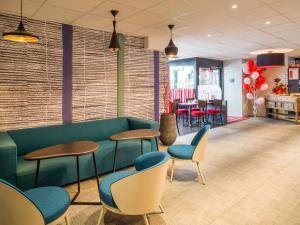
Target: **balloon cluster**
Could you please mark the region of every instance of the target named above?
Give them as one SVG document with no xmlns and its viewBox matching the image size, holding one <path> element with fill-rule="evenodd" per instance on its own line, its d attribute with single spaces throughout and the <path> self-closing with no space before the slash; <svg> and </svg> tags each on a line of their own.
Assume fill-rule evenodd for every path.
<svg viewBox="0 0 300 225">
<path fill-rule="evenodd" d="M 243 88 L 248 92 L 246 95 L 247 99 L 255 101 L 254 102 L 254 103 L 259 105 L 264 104 L 264 98 L 262 97 L 258 97 L 257 99 L 257 91 L 259 90 L 264 91 L 268 89 L 269 88 L 268 84 L 265 83 L 266 79 L 262 74 L 264 70 L 265 69 L 259 68 L 257 68 L 254 61 L 252 60 L 248 60 L 247 63 L 243 63 L 242 66 L 242 70 L 244 75 L 243 84 Z"/>
</svg>

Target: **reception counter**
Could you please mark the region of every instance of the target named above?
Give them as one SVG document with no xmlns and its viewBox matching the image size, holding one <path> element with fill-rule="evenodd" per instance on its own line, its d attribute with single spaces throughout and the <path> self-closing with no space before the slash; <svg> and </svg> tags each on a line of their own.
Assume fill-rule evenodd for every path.
<svg viewBox="0 0 300 225">
<path fill-rule="evenodd" d="M 271 94 L 266 97 L 266 106 L 267 116 L 277 119 L 280 119 L 290 121 L 296 123 L 297 125 L 299 121 L 300 101 L 300 95 L 295 94 L 291 95 L 275 95 Z"/>
</svg>

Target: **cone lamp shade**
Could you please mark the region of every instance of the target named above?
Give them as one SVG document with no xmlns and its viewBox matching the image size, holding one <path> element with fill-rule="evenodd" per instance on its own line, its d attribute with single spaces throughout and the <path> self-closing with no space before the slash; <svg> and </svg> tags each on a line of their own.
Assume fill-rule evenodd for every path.
<svg viewBox="0 0 300 225">
<path fill-rule="evenodd" d="M 267 54 L 263 54 L 257 55 L 257 67 L 264 68 L 268 68 L 281 67 L 285 66 L 285 57 L 284 53 L 265 53 Z"/>
<path fill-rule="evenodd" d="M 168 45 L 165 49 L 165 53 L 167 56 L 171 58 L 175 58 L 176 57 L 178 53 L 178 49 L 175 45 L 172 39 L 172 31 L 174 27 L 174 25 L 168 25 L 169 28 L 171 32 L 171 38 Z"/>
<path fill-rule="evenodd" d="M 30 33 L 26 31 L 24 26 L 23 23 L 22 6 L 22 0 L 21 1 L 21 19 L 18 27 L 15 31 L 3 33 L 3 38 L 6 40 L 18 42 L 33 43 L 37 42 L 39 41 L 39 37 Z"/>
<path fill-rule="evenodd" d="M 110 44 L 109 46 L 109 50 L 112 52 L 116 52 L 120 50 L 120 46 L 117 33 L 116 32 L 116 22 L 115 17 L 118 13 L 118 11 L 116 10 L 111 10 L 111 14 L 114 16 L 113 25 L 113 32 L 111 38 Z"/>
</svg>

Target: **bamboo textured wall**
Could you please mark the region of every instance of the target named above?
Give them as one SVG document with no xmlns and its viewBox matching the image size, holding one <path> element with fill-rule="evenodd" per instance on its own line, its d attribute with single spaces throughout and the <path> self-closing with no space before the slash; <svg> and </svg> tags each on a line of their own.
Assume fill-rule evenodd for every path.
<svg viewBox="0 0 300 225">
<path fill-rule="evenodd" d="M 5 130 L 44 126 L 55 124 L 62 124 L 62 108 L 69 103 L 72 108 L 72 122 L 117 117 L 118 110 L 122 110 L 124 105 L 124 114 L 128 116 L 134 116 L 146 119 L 154 119 L 154 83 L 154 60 L 153 51 L 144 49 L 144 39 L 140 37 L 125 36 L 124 75 L 122 71 L 120 75 L 125 82 L 118 86 L 118 70 L 123 64 L 123 55 L 118 66 L 117 53 L 112 53 L 107 50 L 112 33 L 73 26 L 73 32 L 70 36 L 72 40 L 72 45 L 64 50 L 67 52 L 72 50 L 72 71 L 69 75 L 72 79 L 72 91 L 63 86 L 63 59 L 62 24 L 51 22 L 33 20 L 24 18 L 25 25 L 28 30 L 41 38 L 38 43 L 31 44 L 12 42 L 0 38 L 0 130 Z M 19 17 L 6 14 L 0 14 L 0 33 L 14 30 L 19 22 Z M 160 75 L 159 86 L 159 111 L 163 113 L 163 77 L 168 66 L 166 57 L 161 52 L 159 70 Z M 118 90 L 124 98 L 121 103 L 118 108 Z M 64 104 L 63 96 L 71 96 L 68 101 Z"/>
<path fill-rule="evenodd" d="M 167 78 L 169 77 L 168 66 L 168 60 L 165 54 L 164 53 L 160 53 L 159 56 L 159 114 L 163 113 L 164 111 L 164 99 L 163 95 L 165 90 L 164 89 L 164 78 L 167 77 Z"/>
<path fill-rule="evenodd" d="M 117 53 L 112 53 L 107 51 L 107 45 L 110 41 L 111 33 L 74 26 L 73 31 L 73 95 L 72 93 L 73 99 L 72 109 L 73 121 L 78 121 L 98 119 L 112 118 L 117 116 Z"/>
<path fill-rule="evenodd" d="M 62 44 L 61 39 L 62 35 L 61 28 L 61 24 L 50 22 L 45 22 L 25 19 L 25 25 L 28 30 L 40 37 L 40 41 L 34 44 L 30 44 L 10 42 L 0 38 L 0 122 L 0 130 L 5 130 L 49 125 L 50 124 L 58 124 L 62 123 Z M 19 22 L 19 17 L 4 14 L 0 14 L 0 33 L 15 30 Z"/>
<path fill-rule="evenodd" d="M 138 117 L 145 119 L 154 119 L 154 65 L 153 52 L 148 50 L 144 50 L 144 40 L 145 39 L 127 36 L 125 38 L 125 105 L 125 110 L 124 108 L 125 115 Z"/>
</svg>

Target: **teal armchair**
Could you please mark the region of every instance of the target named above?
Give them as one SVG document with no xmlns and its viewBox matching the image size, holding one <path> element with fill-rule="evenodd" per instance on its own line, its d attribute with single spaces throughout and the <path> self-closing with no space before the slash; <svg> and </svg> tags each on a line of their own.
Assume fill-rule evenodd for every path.
<svg viewBox="0 0 300 225">
<path fill-rule="evenodd" d="M 167 151 L 171 156 L 172 161 L 171 174 L 170 181 L 172 182 L 173 178 L 175 161 L 178 161 L 193 162 L 197 164 L 198 172 L 198 174 L 201 178 L 204 185 L 206 183 L 205 182 L 203 174 L 200 167 L 200 164 L 203 160 L 206 147 L 206 144 L 208 139 L 208 135 L 210 128 L 209 124 L 204 126 L 200 130 L 195 136 L 192 141 L 190 145 L 181 144 L 179 145 L 175 145 L 169 146 L 168 150 Z"/>
<path fill-rule="evenodd" d="M 68 192 L 62 188 L 58 187 L 45 187 L 32 189 L 24 192 L 4 180 L 0 179 L 0 224 L 19 225 L 55 225 L 65 220 L 66 225 L 70 225 L 70 223 L 67 215 L 67 211 L 70 205 L 70 198 Z"/>
</svg>

